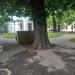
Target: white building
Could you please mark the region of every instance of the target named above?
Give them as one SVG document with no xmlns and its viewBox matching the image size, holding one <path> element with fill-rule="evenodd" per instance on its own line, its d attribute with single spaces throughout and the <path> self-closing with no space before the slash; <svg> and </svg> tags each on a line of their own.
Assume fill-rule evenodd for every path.
<svg viewBox="0 0 75 75">
<path fill-rule="evenodd" d="M 65 22 L 65 26 L 62 30 L 62 31 L 69 32 L 75 32 L 75 21 L 74 21 L 69 25 L 68 26 Z"/>
<path fill-rule="evenodd" d="M 33 31 L 33 21 L 31 21 L 27 18 L 21 17 L 23 18 L 16 18 L 18 17 L 14 18 L 13 17 L 13 21 L 8 22 L 8 26 L 7 29 L 8 27 L 8 32 L 12 32 L 23 31 Z"/>
</svg>

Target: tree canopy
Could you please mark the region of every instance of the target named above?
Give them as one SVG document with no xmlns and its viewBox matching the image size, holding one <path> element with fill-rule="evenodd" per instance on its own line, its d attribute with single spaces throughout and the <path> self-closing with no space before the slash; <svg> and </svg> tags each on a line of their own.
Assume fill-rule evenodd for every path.
<svg viewBox="0 0 75 75">
<path fill-rule="evenodd" d="M 63 10 L 74 9 L 75 5 L 75 1 L 73 0 L 40 0 L 42 1 L 38 0 L 2 0 L 0 3 L 0 11 L 1 15 L 5 14 L 9 15 L 7 14 L 12 15 L 24 16 L 28 16 L 26 15 L 31 16 L 34 11 L 34 15 L 33 13 L 34 16 L 36 12 L 36 14 L 39 12 L 39 14 L 41 9 L 43 13 L 44 12 L 43 9 L 47 12 L 44 14 L 48 14 L 48 12 L 49 12 L 62 9 Z M 40 2 L 41 6 L 43 3 L 42 9 L 39 8 L 41 7 L 37 7 L 37 5 L 40 1 L 41 3 Z M 39 10 L 38 12 L 37 10 L 38 8 Z"/>
</svg>

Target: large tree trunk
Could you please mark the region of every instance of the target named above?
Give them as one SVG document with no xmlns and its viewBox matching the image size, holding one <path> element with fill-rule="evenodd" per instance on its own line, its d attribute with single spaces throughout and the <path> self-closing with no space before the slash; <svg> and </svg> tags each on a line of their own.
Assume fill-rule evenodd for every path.
<svg viewBox="0 0 75 75">
<path fill-rule="evenodd" d="M 46 18 L 47 15 L 46 14 L 45 7 L 44 0 L 31 0 L 30 4 L 31 4 L 33 12 L 32 10 L 32 16 L 34 24 L 34 29 L 35 37 L 34 46 L 33 44 L 34 48 L 38 48 L 45 49 L 49 48 L 50 44 L 47 33 L 47 29 Z"/>
<path fill-rule="evenodd" d="M 35 37 L 34 44 L 34 48 L 38 48 L 45 49 L 50 48 L 50 43 L 48 38 L 47 29 L 46 21 L 41 21 L 41 23 L 36 22 L 38 21 L 33 21 L 35 22 L 34 25 L 34 29 Z"/>
</svg>

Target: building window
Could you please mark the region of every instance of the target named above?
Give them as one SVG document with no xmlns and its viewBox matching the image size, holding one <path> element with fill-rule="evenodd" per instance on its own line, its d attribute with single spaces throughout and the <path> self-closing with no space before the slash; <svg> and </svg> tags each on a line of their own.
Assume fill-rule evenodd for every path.
<svg viewBox="0 0 75 75">
<path fill-rule="evenodd" d="M 12 27 L 11 25 L 11 29 L 12 31 Z"/>
<path fill-rule="evenodd" d="M 66 26 L 65 28 L 67 31 L 68 27 L 68 26 Z"/>
<path fill-rule="evenodd" d="M 73 26 L 74 28 L 75 30 L 75 25 Z"/>
<path fill-rule="evenodd" d="M 23 28 L 23 23 L 20 23 L 20 29 L 22 32 Z"/>
<path fill-rule="evenodd" d="M 32 23 L 29 22 L 28 25 L 28 31 L 32 31 Z"/>
<path fill-rule="evenodd" d="M 71 30 L 73 30 L 73 25 L 71 25 Z"/>
</svg>

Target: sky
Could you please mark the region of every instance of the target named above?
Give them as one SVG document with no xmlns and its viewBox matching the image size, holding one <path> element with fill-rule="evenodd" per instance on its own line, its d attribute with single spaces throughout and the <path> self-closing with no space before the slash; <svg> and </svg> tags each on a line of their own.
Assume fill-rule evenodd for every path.
<svg viewBox="0 0 75 75">
<path fill-rule="evenodd" d="M 20 17 L 20 18 L 16 16 L 13 16 L 13 20 L 24 20 L 28 19 L 28 17 L 24 18 L 26 17 Z"/>
</svg>

